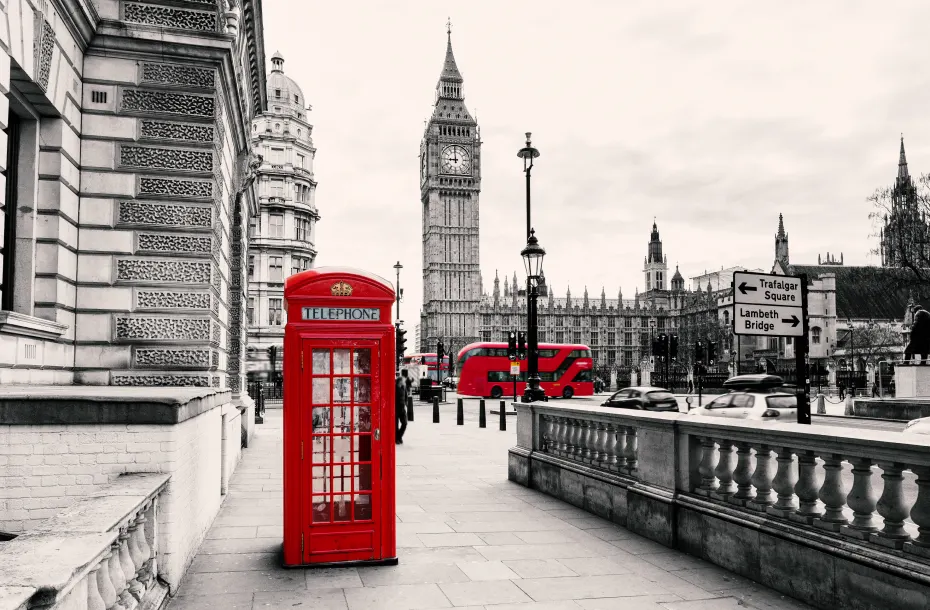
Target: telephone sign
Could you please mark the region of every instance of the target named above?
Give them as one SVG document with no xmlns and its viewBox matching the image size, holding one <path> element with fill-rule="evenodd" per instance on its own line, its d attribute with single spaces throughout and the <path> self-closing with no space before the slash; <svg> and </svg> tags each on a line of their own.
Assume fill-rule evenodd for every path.
<svg viewBox="0 0 930 610">
<path fill-rule="evenodd" d="M 395 329 L 390 317 L 396 294 L 387 281 L 368 273 L 340 268 L 314 268 L 289 277 L 284 288 L 288 314 L 284 343 L 284 565 L 290 567 L 344 564 L 396 564 L 394 403 Z"/>
</svg>

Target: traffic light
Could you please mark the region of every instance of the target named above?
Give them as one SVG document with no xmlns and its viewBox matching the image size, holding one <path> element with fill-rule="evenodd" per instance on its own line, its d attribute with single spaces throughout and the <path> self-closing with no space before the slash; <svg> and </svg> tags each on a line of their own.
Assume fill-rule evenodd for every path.
<svg viewBox="0 0 930 610">
<path fill-rule="evenodd" d="M 716 358 L 716 347 L 715 343 L 709 342 L 707 346 L 707 364 L 714 367 Z"/>
<path fill-rule="evenodd" d="M 519 359 L 522 360 L 526 358 L 526 333 L 523 331 L 518 331 L 518 345 L 517 350 Z"/>
<path fill-rule="evenodd" d="M 669 355 L 672 360 L 677 360 L 678 352 L 678 335 L 671 335 L 669 342 Z"/>
<path fill-rule="evenodd" d="M 697 341 L 695 345 L 695 361 L 699 363 L 704 361 L 704 345 L 702 341 Z"/>
<path fill-rule="evenodd" d="M 663 358 L 667 358 L 669 354 L 669 338 L 667 334 L 663 333 L 659 335 L 659 355 L 663 357 Z"/>
<path fill-rule="evenodd" d="M 443 341 L 440 339 L 437 344 L 437 366 L 439 371 L 443 370 L 442 369 L 442 365 L 445 354 Z"/>
<path fill-rule="evenodd" d="M 515 331 L 509 331 L 508 336 L 508 358 L 512 361 L 517 360 L 517 336 Z"/>
<path fill-rule="evenodd" d="M 407 330 L 402 329 L 398 324 L 396 334 L 396 357 L 400 360 L 405 353 L 406 341 L 406 336 Z"/>
<path fill-rule="evenodd" d="M 655 357 L 659 355 L 660 353 L 660 348 L 658 339 L 654 338 L 652 341 L 652 356 Z"/>
</svg>

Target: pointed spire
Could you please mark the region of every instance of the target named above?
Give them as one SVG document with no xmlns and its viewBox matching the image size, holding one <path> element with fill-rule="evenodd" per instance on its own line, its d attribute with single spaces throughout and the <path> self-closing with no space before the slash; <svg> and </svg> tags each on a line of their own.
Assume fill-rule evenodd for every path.
<svg viewBox="0 0 930 610">
<path fill-rule="evenodd" d="M 457 67 L 453 52 L 451 41 L 451 19 L 447 23 L 447 46 L 443 69 L 440 76 L 440 81 L 455 83 L 462 83 L 463 79 Z"/>
<path fill-rule="evenodd" d="M 903 139 L 903 134 L 902 132 L 900 143 L 899 161 L 897 181 L 905 181 L 910 178 L 907 163 Z"/>
<path fill-rule="evenodd" d="M 779 220 L 777 238 L 781 239 L 785 237 L 785 234 L 783 220 L 783 216 L 780 212 L 779 216 Z"/>
</svg>

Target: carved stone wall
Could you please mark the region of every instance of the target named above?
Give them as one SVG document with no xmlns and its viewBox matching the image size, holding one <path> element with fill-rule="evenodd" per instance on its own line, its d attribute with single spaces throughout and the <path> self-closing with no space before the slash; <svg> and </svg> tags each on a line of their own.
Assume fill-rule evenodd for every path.
<svg viewBox="0 0 930 610">
<path fill-rule="evenodd" d="M 193 142 L 212 143 L 214 139 L 214 127 L 210 125 L 202 125 L 167 121 L 143 120 L 140 123 L 140 136 L 143 138 L 177 140 Z"/>
<path fill-rule="evenodd" d="M 213 191 L 213 182 L 205 181 L 163 178 L 140 177 L 139 182 L 139 194 L 167 197 L 198 198 L 211 198 Z"/>
<path fill-rule="evenodd" d="M 214 32 L 218 31 L 218 16 L 216 11 L 207 12 L 182 9 L 170 7 L 136 3 L 126 2 L 123 5 L 123 16 L 126 21 L 149 25 L 188 30 Z"/>
<path fill-rule="evenodd" d="M 197 368 L 206 369 L 211 366 L 211 351 L 206 349 L 139 348 L 134 351 L 134 365 L 143 368 Z M 215 356 L 217 352 L 212 352 Z"/>
<path fill-rule="evenodd" d="M 142 71 L 141 79 L 143 83 L 153 83 L 169 85 L 177 85 L 204 88 L 213 88 L 215 84 L 215 70 L 211 69 L 174 64 L 143 62 L 141 67 Z"/>
<path fill-rule="evenodd" d="M 160 225 L 172 227 L 199 227 L 208 228 L 212 226 L 213 210 L 209 207 L 137 201 L 120 201 L 117 224 L 131 224 Z"/>
<path fill-rule="evenodd" d="M 210 284 L 211 274 L 210 262 L 201 262 L 170 260 L 138 259 L 117 259 L 117 281 L 169 282 L 183 284 Z"/>
<path fill-rule="evenodd" d="M 205 172 L 213 172 L 213 156 L 210 151 L 169 148 L 161 148 L 123 145 L 120 150 L 120 162 L 121 166 L 127 166 L 151 169 Z"/>
<path fill-rule="evenodd" d="M 211 321 L 207 318 L 198 318 L 182 317 L 178 318 L 158 317 L 134 317 L 117 315 L 115 319 L 114 334 L 114 341 L 132 340 L 161 341 L 187 341 L 202 342 L 211 341 Z M 213 325 L 214 329 L 219 328 Z"/>
<path fill-rule="evenodd" d="M 132 111 L 165 114 L 185 115 L 195 117 L 213 118 L 215 110 L 215 99 L 209 96 L 156 90 L 124 89 L 121 102 L 121 110 L 126 111 Z"/>
<path fill-rule="evenodd" d="M 168 374 L 149 375 L 135 374 L 114 374 L 111 383 L 115 386 L 149 386 L 158 387 L 173 386 L 196 387 L 211 387 L 211 375 L 190 375 Z"/>
<path fill-rule="evenodd" d="M 164 309 L 168 310 L 177 309 L 185 309 L 206 310 L 211 309 L 211 295 L 205 292 L 170 291 L 148 290 L 137 290 L 135 304 L 137 309 Z"/>
<path fill-rule="evenodd" d="M 188 235 L 180 235 L 140 233 L 138 237 L 138 244 L 137 251 L 183 254 L 188 255 L 205 255 L 211 253 L 212 247 L 212 241 L 210 237 L 204 237 Z"/>
</svg>

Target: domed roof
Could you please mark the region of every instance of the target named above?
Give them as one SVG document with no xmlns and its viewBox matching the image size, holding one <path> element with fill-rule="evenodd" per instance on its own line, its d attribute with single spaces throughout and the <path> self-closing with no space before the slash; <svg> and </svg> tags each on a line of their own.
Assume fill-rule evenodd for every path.
<svg viewBox="0 0 930 610">
<path fill-rule="evenodd" d="M 304 109 L 308 104 L 301 89 L 294 80 L 285 75 L 283 69 L 284 59 L 280 52 L 276 52 L 272 58 L 272 69 L 267 80 L 267 87 L 269 104 L 285 104 L 292 108 Z"/>
<path fill-rule="evenodd" d="M 683 280 L 683 277 L 680 272 L 678 268 L 678 265 L 676 263 L 676 268 L 675 273 L 672 279 L 675 280 Z"/>
</svg>

